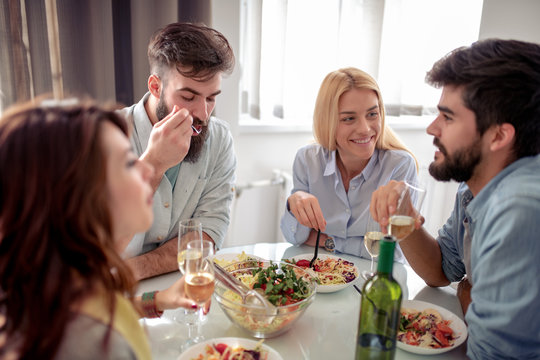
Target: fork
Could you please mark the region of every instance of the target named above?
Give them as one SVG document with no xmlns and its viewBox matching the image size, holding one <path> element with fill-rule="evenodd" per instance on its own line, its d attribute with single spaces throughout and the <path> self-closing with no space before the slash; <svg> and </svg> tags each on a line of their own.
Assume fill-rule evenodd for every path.
<svg viewBox="0 0 540 360">
<path fill-rule="evenodd" d="M 197 133 L 197 134 L 201 134 L 199 133 L 203 130 L 197 130 L 197 128 L 193 125 L 191 125 L 193 131 Z"/>
<path fill-rule="evenodd" d="M 320 230 L 319 228 L 317 235 L 316 241 L 315 248 L 314 256 L 310 262 L 309 267 L 312 268 L 313 268 L 315 260 L 317 259 L 318 253 L 319 244 L 320 236 Z"/>
</svg>

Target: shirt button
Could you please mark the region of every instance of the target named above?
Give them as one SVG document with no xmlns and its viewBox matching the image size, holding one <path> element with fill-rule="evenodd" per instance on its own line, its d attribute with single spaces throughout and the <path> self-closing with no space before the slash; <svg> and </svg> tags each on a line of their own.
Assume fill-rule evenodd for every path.
<svg viewBox="0 0 540 360">
<path fill-rule="evenodd" d="M 171 205 L 167 202 L 165 204 L 164 202 L 164 207 L 167 208 Z"/>
<path fill-rule="evenodd" d="M 348 209 L 344 210 L 347 212 L 345 213 L 350 213 L 350 210 Z"/>
<path fill-rule="evenodd" d="M 356 186 L 352 186 L 351 189 L 354 190 L 356 189 Z"/>
<path fill-rule="evenodd" d="M 163 240 L 163 236 L 158 236 L 157 239 L 158 241 L 162 241 Z"/>
</svg>

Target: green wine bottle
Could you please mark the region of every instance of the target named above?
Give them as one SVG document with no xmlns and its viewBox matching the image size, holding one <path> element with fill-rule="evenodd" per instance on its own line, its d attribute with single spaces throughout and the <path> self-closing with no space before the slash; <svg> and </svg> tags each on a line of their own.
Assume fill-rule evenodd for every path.
<svg viewBox="0 0 540 360">
<path fill-rule="evenodd" d="M 362 293 L 360 315 L 358 329 L 356 351 L 356 359 L 393 359 L 395 355 L 397 330 L 399 323 L 402 294 L 402 289 L 392 276 L 394 253 L 396 242 L 394 237 L 386 236 L 381 239 L 379 260 L 376 274 L 364 284 Z"/>
</svg>

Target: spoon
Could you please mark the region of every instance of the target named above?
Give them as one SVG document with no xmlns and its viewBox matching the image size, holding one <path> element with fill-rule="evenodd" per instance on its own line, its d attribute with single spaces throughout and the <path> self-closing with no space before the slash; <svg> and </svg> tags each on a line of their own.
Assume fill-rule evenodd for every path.
<svg viewBox="0 0 540 360">
<path fill-rule="evenodd" d="M 317 235 L 316 241 L 315 248 L 314 256 L 310 262 L 309 267 L 312 268 L 313 268 L 315 260 L 317 259 L 318 253 L 319 244 L 320 234 L 320 230 L 319 228 Z"/>
</svg>

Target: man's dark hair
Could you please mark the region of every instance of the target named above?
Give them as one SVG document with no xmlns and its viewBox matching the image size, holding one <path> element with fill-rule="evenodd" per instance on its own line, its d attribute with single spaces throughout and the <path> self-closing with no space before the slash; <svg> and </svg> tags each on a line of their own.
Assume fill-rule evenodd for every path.
<svg viewBox="0 0 540 360">
<path fill-rule="evenodd" d="M 434 64 L 433 68 L 427 73 L 426 82 L 431 85 L 438 87 L 449 85 L 464 88 L 463 99 L 465 106 L 475 113 L 478 131 L 481 135 L 493 125 L 507 123 L 511 124 L 515 129 L 514 155 L 516 159 L 540 153 L 540 45 L 536 44 L 513 40 L 488 39 L 476 42 L 469 47 L 464 47 L 456 49 Z"/>
<path fill-rule="evenodd" d="M 219 72 L 228 73 L 232 72 L 235 60 L 233 52 L 226 38 L 219 32 L 202 24 L 180 23 L 173 23 L 157 31 L 153 36 L 148 47 L 148 55 L 151 73 L 157 74 L 163 80 L 166 71 L 171 68 L 175 68 L 183 76 L 202 81 L 208 80 Z"/>
</svg>

